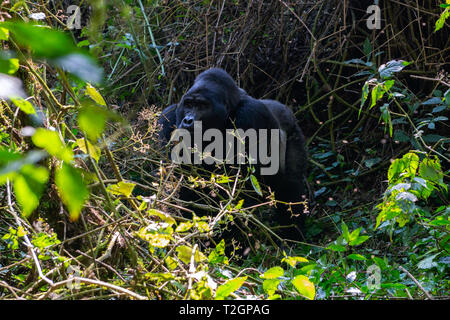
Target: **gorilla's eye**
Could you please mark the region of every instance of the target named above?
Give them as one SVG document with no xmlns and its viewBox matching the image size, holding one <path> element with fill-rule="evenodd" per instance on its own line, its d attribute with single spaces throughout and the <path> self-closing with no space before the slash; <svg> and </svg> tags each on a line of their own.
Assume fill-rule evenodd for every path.
<svg viewBox="0 0 450 320">
<path fill-rule="evenodd" d="M 201 100 L 197 100 L 196 103 L 195 103 L 198 108 L 205 108 L 209 107 L 209 103 L 207 101 Z"/>
</svg>

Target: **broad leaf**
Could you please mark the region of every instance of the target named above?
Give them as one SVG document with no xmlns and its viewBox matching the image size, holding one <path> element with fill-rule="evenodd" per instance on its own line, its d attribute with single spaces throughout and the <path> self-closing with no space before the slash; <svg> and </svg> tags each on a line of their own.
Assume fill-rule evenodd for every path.
<svg viewBox="0 0 450 320">
<path fill-rule="evenodd" d="M 122 181 L 121 181 L 116 184 L 112 184 L 108 185 L 107 190 L 113 194 L 116 195 L 123 195 L 127 197 L 130 197 L 135 186 L 135 184 L 133 183 L 129 183 Z M 156 211 L 158 210 L 154 210 L 152 211 Z"/>
<path fill-rule="evenodd" d="M 69 162 L 73 159 L 73 154 L 72 150 L 66 147 L 61 140 L 59 135 L 57 132 L 42 128 L 38 128 L 32 137 L 32 141 L 37 147 L 45 149 L 49 154 L 58 158 L 64 161 Z"/>
<path fill-rule="evenodd" d="M 302 275 L 297 275 L 292 281 L 292 283 L 298 292 L 305 297 L 311 300 L 315 299 L 315 289 L 314 285 L 306 276 Z"/>
<path fill-rule="evenodd" d="M 28 101 L 22 98 L 15 98 L 11 97 L 11 101 L 20 109 L 27 114 L 34 114 L 36 113 L 34 108 L 32 104 Z"/>
<path fill-rule="evenodd" d="M 181 245 L 176 248 L 178 258 L 186 264 L 190 264 L 191 259 L 192 255 L 192 248 L 185 245 Z M 194 260 L 196 263 L 206 261 L 207 257 L 197 249 L 196 248 Z"/>
<path fill-rule="evenodd" d="M 22 209 L 22 212 L 25 217 L 28 217 L 39 204 L 40 199 L 44 190 L 44 188 L 49 176 L 47 169 L 40 167 L 33 166 L 28 164 L 22 167 L 20 174 L 17 174 L 14 179 L 14 190 L 16 198 Z"/>
<path fill-rule="evenodd" d="M 92 85 L 88 83 L 86 87 L 86 94 L 93 100 L 98 104 L 102 106 L 106 106 L 106 103 L 101 95 Z"/>
<path fill-rule="evenodd" d="M 275 279 L 283 276 L 284 275 L 284 271 L 281 267 L 278 266 L 271 268 L 268 270 L 262 275 L 260 277 L 264 279 Z"/>
<path fill-rule="evenodd" d="M 85 138 L 79 138 L 81 139 L 77 139 L 76 142 L 81 151 L 85 153 L 86 154 L 88 154 L 98 163 L 99 160 L 101 155 L 101 150 L 99 147 L 92 144 L 87 140 L 83 139 Z M 86 146 L 87 143 L 87 148 Z"/>
<path fill-rule="evenodd" d="M 227 297 L 233 292 L 239 289 L 247 279 L 247 276 L 243 277 L 239 277 L 234 279 L 229 280 L 222 285 L 218 287 L 216 292 L 215 299 L 216 300 L 222 300 Z"/>
<path fill-rule="evenodd" d="M 63 163 L 62 167 L 57 169 L 55 176 L 55 181 L 59 191 L 61 198 L 63 202 L 67 207 L 69 211 L 71 221 L 77 221 L 80 213 L 85 203 L 89 196 L 89 192 L 86 186 L 83 181 L 82 177 L 78 170 L 66 163 Z"/>
</svg>

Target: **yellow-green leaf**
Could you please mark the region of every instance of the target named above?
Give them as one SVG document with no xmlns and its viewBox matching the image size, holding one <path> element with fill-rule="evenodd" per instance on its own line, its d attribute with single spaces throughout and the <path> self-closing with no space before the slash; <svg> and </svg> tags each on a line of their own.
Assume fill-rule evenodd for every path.
<svg viewBox="0 0 450 320">
<path fill-rule="evenodd" d="M 276 279 L 265 279 L 263 283 L 263 289 L 269 296 L 273 296 L 278 287 L 280 280 Z"/>
<path fill-rule="evenodd" d="M 5 28 L 1 27 L 0 28 L 0 40 L 8 40 L 9 38 L 9 30 Z"/>
<path fill-rule="evenodd" d="M 77 139 L 76 142 L 81 151 L 85 153 L 85 154 L 89 154 L 98 164 L 99 159 L 101 155 L 101 150 L 99 147 L 92 144 L 88 141 L 83 138 L 79 139 Z M 86 146 L 86 142 L 88 146 L 87 146 L 89 150 L 87 150 Z"/>
<path fill-rule="evenodd" d="M 154 209 L 150 209 L 148 212 L 149 216 L 156 216 L 160 218 L 163 221 L 169 224 L 170 225 L 172 225 L 176 223 L 175 219 L 168 214 L 158 210 Z"/>
<path fill-rule="evenodd" d="M 301 263 L 310 262 L 305 258 L 297 256 L 292 257 L 288 256 L 286 256 L 280 261 L 285 262 L 291 266 L 292 267 L 294 267 L 298 264 L 296 263 Z"/>
<path fill-rule="evenodd" d="M 177 261 L 173 258 L 169 256 L 168 255 L 166 259 L 164 259 L 165 263 L 169 269 L 170 271 L 171 269 L 171 271 L 175 269 L 178 265 Z"/>
<path fill-rule="evenodd" d="M 116 195 L 123 195 L 127 197 L 130 197 L 135 186 L 135 184 L 131 183 L 123 182 L 125 181 L 121 181 L 116 184 L 110 184 L 107 186 L 107 190 L 113 194 Z"/>
<path fill-rule="evenodd" d="M 247 279 L 247 276 L 243 277 L 240 277 L 226 281 L 223 285 L 219 286 L 216 291 L 215 300 L 222 300 L 227 297 L 233 292 L 239 289 Z"/>
<path fill-rule="evenodd" d="M 28 101 L 22 98 L 16 97 L 17 98 L 10 97 L 11 101 L 21 110 L 27 114 L 34 114 L 36 113 L 34 108 L 32 104 Z"/>
<path fill-rule="evenodd" d="M 177 232 L 185 232 L 192 228 L 193 224 L 191 221 L 186 221 L 188 222 L 183 222 L 179 224 L 177 228 L 174 230 Z"/>
<path fill-rule="evenodd" d="M 81 108 L 78 115 L 78 123 L 81 129 L 85 132 L 87 136 L 91 141 L 95 141 L 99 138 L 105 127 L 107 118 L 108 118 L 107 112 L 104 108 L 95 106 L 86 106 Z"/>
<path fill-rule="evenodd" d="M 268 270 L 262 275 L 260 277 L 264 279 L 275 279 L 283 276 L 284 275 L 284 271 L 281 267 L 278 266 L 271 268 Z"/>
<path fill-rule="evenodd" d="M 17 72 L 17 71 L 19 68 L 19 60 L 16 58 L 6 59 L 2 59 L 0 56 L 0 72 L 3 73 L 7 74 L 12 75 Z"/>
<path fill-rule="evenodd" d="M 88 83 L 86 87 L 86 92 L 88 96 L 98 104 L 102 106 L 106 106 L 106 102 L 105 101 L 101 95 L 92 85 Z"/>
<path fill-rule="evenodd" d="M 177 254 L 178 254 L 178 258 L 186 264 L 189 264 L 191 260 L 192 252 L 192 248 L 185 245 L 181 245 L 176 248 Z M 194 259 L 195 262 L 202 262 L 207 260 L 207 257 L 197 249 L 196 248 Z"/>
<path fill-rule="evenodd" d="M 72 150 L 66 147 L 61 140 L 57 132 L 42 128 L 38 128 L 32 137 L 32 141 L 37 147 L 45 149 L 49 154 L 58 158 L 64 161 L 69 162 L 73 159 L 73 154 Z"/>
<path fill-rule="evenodd" d="M 174 279 L 174 275 L 173 275 L 170 273 L 153 273 L 149 272 L 145 274 L 145 278 L 149 280 L 168 281 Z"/>
<path fill-rule="evenodd" d="M 143 228 L 136 234 L 142 239 L 148 241 L 150 246 L 152 247 L 163 248 L 170 244 L 171 239 L 173 238 L 169 234 L 165 234 L 154 232 L 148 232 L 147 228 Z"/>
<path fill-rule="evenodd" d="M 315 288 L 314 284 L 305 276 L 303 275 L 297 275 L 292 281 L 292 283 L 298 292 L 305 297 L 311 300 L 315 299 Z"/>
<path fill-rule="evenodd" d="M 260 185 L 257 179 L 254 175 L 250 175 L 251 185 L 252 183 L 253 188 L 256 192 L 258 195 L 262 196 L 262 192 L 260 186 Z"/>
</svg>

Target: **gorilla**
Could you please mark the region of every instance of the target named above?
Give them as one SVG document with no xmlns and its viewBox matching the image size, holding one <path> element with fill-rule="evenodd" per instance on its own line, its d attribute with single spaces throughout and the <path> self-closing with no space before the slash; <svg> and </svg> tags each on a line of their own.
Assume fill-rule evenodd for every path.
<svg viewBox="0 0 450 320">
<path fill-rule="evenodd" d="M 307 153 L 305 147 L 305 138 L 292 111 L 281 103 L 273 100 L 259 100 L 252 97 L 239 87 L 228 73 L 218 68 L 211 68 L 198 75 L 193 85 L 184 95 L 179 103 L 170 106 L 163 110 L 158 122 L 160 128 L 159 139 L 163 145 L 167 145 L 176 129 L 183 129 L 194 133 L 196 123 L 200 123 L 202 132 L 212 128 L 222 132 L 239 129 L 245 130 L 254 129 L 259 135 L 261 129 L 266 129 L 269 134 L 268 145 L 276 144 L 277 150 L 266 146 L 266 150 L 270 149 L 272 153 L 279 152 L 279 170 L 273 175 L 261 175 L 261 163 L 255 162 L 255 175 L 274 192 L 278 210 L 275 220 L 282 226 L 290 225 L 294 227 L 282 235 L 283 237 L 298 240 L 301 236 L 301 228 L 303 221 L 303 206 L 297 203 L 304 201 L 306 197 L 305 180 L 307 165 Z M 184 200 L 193 200 L 192 193 L 185 192 Z M 278 130 L 277 140 L 272 139 L 273 129 Z M 263 141 L 258 134 L 257 144 Z M 248 151 L 248 144 L 244 150 Z M 180 198 L 184 197 L 180 193 Z"/>
</svg>

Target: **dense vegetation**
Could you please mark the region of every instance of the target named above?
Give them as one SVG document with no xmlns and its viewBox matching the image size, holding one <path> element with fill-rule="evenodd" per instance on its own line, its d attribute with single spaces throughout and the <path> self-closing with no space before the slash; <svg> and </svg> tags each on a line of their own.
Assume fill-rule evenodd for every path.
<svg viewBox="0 0 450 320">
<path fill-rule="evenodd" d="M 0 3 L 0 251 L 0 299 L 441 299 L 449 297 L 450 231 L 448 180 L 450 156 L 448 115 L 450 100 L 448 17 L 450 13 L 449 1 L 426 0 L 382 1 L 380 28 L 369 28 L 366 10 L 374 1 L 333 0 L 301 1 L 165 1 L 161 0 L 59 1 L 11 1 Z M 309 184 L 311 195 L 304 240 L 284 244 L 273 231 L 278 226 L 270 221 L 275 203 L 267 187 L 254 180 L 248 189 L 247 176 L 195 175 L 165 160 L 156 145 L 157 117 L 163 108 L 178 101 L 198 73 L 214 65 L 227 70 L 248 93 L 255 97 L 276 99 L 292 108 L 307 138 L 309 153 Z M 201 208 L 211 212 L 211 216 L 199 216 L 176 196 L 181 184 L 197 190 L 211 190 Z M 237 241 L 221 235 L 231 225 L 243 226 Z M 246 206 L 243 195 L 258 197 L 261 204 Z M 194 213 L 193 220 L 181 216 L 182 210 Z M 222 198 L 213 190 L 224 191 L 229 197 Z"/>
</svg>

